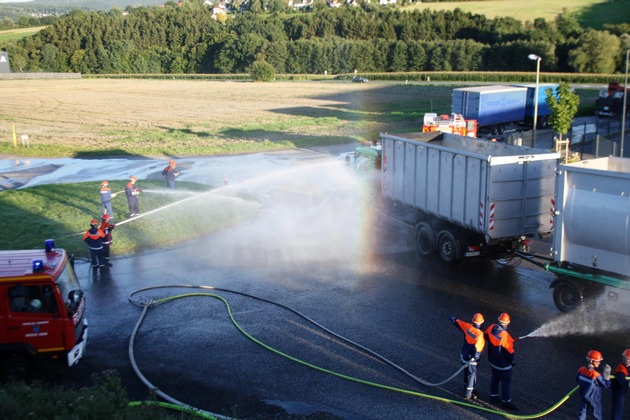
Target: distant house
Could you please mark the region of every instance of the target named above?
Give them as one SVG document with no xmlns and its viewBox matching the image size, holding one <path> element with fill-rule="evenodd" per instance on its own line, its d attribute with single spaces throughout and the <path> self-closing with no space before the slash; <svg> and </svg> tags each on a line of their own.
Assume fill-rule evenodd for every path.
<svg viewBox="0 0 630 420">
<path fill-rule="evenodd" d="M 397 4 L 397 0 L 379 0 L 379 5 Z"/>
<path fill-rule="evenodd" d="M 313 0 L 296 0 L 298 1 L 289 0 L 288 5 L 293 8 L 298 9 L 308 8 L 313 6 Z"/>
<path fill-rule="evenodd" d="M 340 4 L 339 0 L 328 0 L 327 3 L 328 6 L 333 8 L 337 8 L 341 6 L 341 2 Z"/>
<path fill-rule="evenodd" d="M 222 2 L 212 7 L 212 16 L 211 14 L 212 19 L 217 20 L 219 14 L 220 15 L 226 15 L 227 13 L 227 8 L 225 3 L 223 2 Z"/>
</svg>

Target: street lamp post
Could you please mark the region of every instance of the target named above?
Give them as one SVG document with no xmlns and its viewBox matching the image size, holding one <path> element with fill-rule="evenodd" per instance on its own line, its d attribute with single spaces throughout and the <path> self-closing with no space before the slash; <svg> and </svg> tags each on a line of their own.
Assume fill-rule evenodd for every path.
<svg viewBox="0 0 630 420">
<path fill-rule="evenodd" d="M 539 92 L 539 81 L 540 69 L 541 57 L 535 54 L 529 54 L 527 59 L 537 62 L 536 75 L 536 81 L 534 99 L 534 106 L 533 129 L 533 139 L 532 146 L 535 147 L 536 145 L 537 116 L 538 112 Z"/>
<path fill-rule="evenodd" d="M 622 112 L 622 118 L 621 137 L 620 141 L 621 145 L 620 150 L 621 148 L 620 157 L 622 158 L 624 157 L 625 123 L 626 125 L 626 107 L 628 92 L 628 65 L 630 53 L 630 48 L 626 52 L 626 62 L 625 75 L 624 90 Z"/>
</svg>

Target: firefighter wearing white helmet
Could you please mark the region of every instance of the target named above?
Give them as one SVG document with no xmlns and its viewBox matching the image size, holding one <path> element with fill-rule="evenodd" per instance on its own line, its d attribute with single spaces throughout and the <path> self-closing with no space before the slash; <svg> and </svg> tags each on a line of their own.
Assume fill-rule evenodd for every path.
<svg viewBox="0 0 630 420">
<path fill-rule="evenodd" d="M 627 392 L 630 387 L 630 383 L 628 379 L 630 375 L 630 349 L 626 349 L 622 354 L 622 362 L 617 367 L 614 372 L 614 376 L 611 380 L 612 388 L 612 420 L 621 420 L 623 416 L 624 405 Z"/>
<path fill-rule="evenodd" d="M 498 318 L 498 324 L 493 324 L 486 330 L 486 334 L 488 341 L 488 357 L 492 372 L 492 376 L 490 388 L 490 398 L 492 403 L 497 403 L 501 402 L 503 407 L 508 410 L 517 410 L 517 407 L 513 404 L 511 393 L 512 369 L 515 363 L 515 354 L 513 344 L 518 340 L 511 337 L 507 330 L 509 323 L 511 322 L 509 314 L 503 312 Z M 501 385 L 501 391 L 499 394 L 499 385 Z"/>
<path fill-rule="evenodd" d="M 136 184 L 137 179 L 135 176 L 131 176 L 128 183 L 125 188 L 125 192 L 127 199 L 130 213 L 130 217 L 140 215 L 138 197 L 139 194 L 142 190 L 139 189 Z"/>
<path fill-rule="evenodd" d="M 610 379 L 611 367 L 606 364 L 601 374 L 596 370 L 600 365 L 603 360 L 602 354 L 596 350 L 590 350 L 586 355 L 587 364 L 579 368 L 576 379 L 579 387 L 580 397 L 581 398 L 578 416 L 579 420 L 585 420 L 591 411 L 594 419 L 602 419 L 602 391 L 610 387 L 611 383 Z"/>
<path fill-rule="evenodd" d="M 464 370 L 465 399 L 477 399 L 478 393 L 475 387 L 476 383 L 479 359 L 485 346 L 485 341 L 483 332 L 481 329 L 484 319 L 480 313 L 475 313 L 472 319 L 472 323 L 465 322 L 452 315 L 449 318 L 454 325 L 464 333 L 464 342 L 462 347 L 460 359 L 463 364 L 468 364 Z"/>
<path fill-rule="evenodd" d="M 180 175 L 180 173 L 176 168 L 177 166 L 174 160 L 170 159 L 168 165 L 163 169 L 162 174 L 166 181 L 166 185 L 167 189 L 171 191 L 175 189 L 175 181 L 176 177 Z"/>
<path fill-rule="evenodd" d="M 113 224 L 114 214 L 111 199 L 115 197 L 117 194 L 112 194 L 108 181 L 102 181 L 100 191 L 102 207 L 101 212 L 101 217 L 106 214 L 109 215 Z"/>
</svg>

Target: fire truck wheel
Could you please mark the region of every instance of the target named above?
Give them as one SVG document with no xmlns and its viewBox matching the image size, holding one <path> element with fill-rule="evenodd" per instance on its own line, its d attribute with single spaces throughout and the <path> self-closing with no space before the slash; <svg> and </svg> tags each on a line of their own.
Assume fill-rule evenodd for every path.
<svg viewBox="0 0 630 420">
<path fill-rule="evenodd" d="M 459 242 L 453 235 L 450 231 L 442 230 L 438 235 L 438 245 L 437 249 L 440 257 L 444 263 L 451 265 L 459 264 L 462 260 L 461 251 Z"/>
<path fill-rule="evenodd" d="M 571 282 L 566 280 L 561 280 L 556 283 L 553 292 L 553 300 L 558 309 L 562 312 L 568 312 L 574 310 L 579 307 L 582 303 L 584 296 L 580 288 Z"/>
<path fill-rule="evenodd" d="M 8 380 L 12 379 L 17 380 L 23 380 L 29 378 L 31 375 L 33 368 L 31 360 L 26 356 L 17 354 L 19 355 L 11 355 L 0 363 L 0 377 L 4 380 Z"/>
<path fill-rule="evenodd" d="M 435 235 L 433 231 L 430 226 L 425 223 L 421 223 L 417 226 L 416 235 L 416 247 L 417 251 L 420 256 L 425 257 L 430 256 L 435 250 Z"/>
</svg>

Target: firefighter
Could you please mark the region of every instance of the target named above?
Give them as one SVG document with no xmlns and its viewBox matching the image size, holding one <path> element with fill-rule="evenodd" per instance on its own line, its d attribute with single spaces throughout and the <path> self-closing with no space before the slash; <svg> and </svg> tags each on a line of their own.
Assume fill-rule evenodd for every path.
<svg viewBox="0 0 630 420">
<path fill-rule="evenodd" d="M 586 356 L 587 364 L 579 368 L 576 380 L 579 386 L 579 390 L 581 399 L 578 417 L 581 420 L 585 420 L 590 410 L 594 419 L 602 419 L 602 390 L 609 388 L 611 384 L 610 377 L 611 367 L 606 364 L 601 374 L 596 370 L 600 365 L 603 359 L 602 354 L 596 350 L 590 350 Z"/>
<path fill-rule="evenodd" d="M 492 324 L 485 332 L 488 343 L 488 358 L 492 371 L 492 375 L 490 389 L 490 397 L 492 403 L 502 402 L 502 406 L 508 410 L 517 410 L 517 408 L 512 402 L 511 393 L 512 369 L 515 363 L 515 357 L 513 343 L 518 339 L 513 339 L 507 331 L 508 326 L 511 321 L 508 313 L 502 313 L 498 318 L 498 324 Z M 501 394 L 499 398 L 499 384 L 501 384 Z"/>
<path fill-rule="evenodd" d="M 138 200 L 138 196 L 141 191 L 136 184 L 137 179 L 135 176 L 131 176 L 128 183 L 125 188 L 125 192 L 129 206 L 130 216 L 131 217 L 140 215 L 139 208 Z"/>
<path fill-rule="evenodd" d="M 105 236 L 103 232 L 98 226 L 98 222 L 96 219 L 92 219 L 90 223 L 90 229 L 86 231 L 83 237 L 83 240 L 87 245 L 90 251 L 91 264 L 93 268 L 101 268 L 106 266 L 103 254 L 103 244 Z"/>
<path fill-rule="evenodd" d="M 101 217 L 106 214 L 110 215 L 113 224 L 114 213 L 112 206 L 111 199 L 115 197 L 117 194 L 112 194 L 108 181 L 102 181 L 100 190 L 102 207 L 101 213 Z"/>
<path fill-rule="evenodd" d="M 475 388 L 478 368 L 478 364 L 480 357 L 485 345 L 485 341 L 483 332 L 480 328 L 484 321 L 482 314 L 476 312 L 472 319 L 472 324 L 461 320 L 452 315 L 449 318 L 454 325 L 464 333 L 464 341 L 461 353 L 461 362 L 468 365 L 464 370 L 465 399 L 478 399 L 478 393 Z"/>
<path fill-rule="evenodd" d="M 174 160 L 169 160 L 169 164 L 163 169 L 162 174 L 166 181 L 166 185 L 167 189 L 171 190 L 171 191 L 175 189 L 175 178 L 181 174 L 176 168 L 176 164 Z"/>
<path fill-rule="evenodd" d="M 110 262 L 110 246 L 113 242 L 112 235 L 115 225 L 112 221 L 112 218 L 108 214 L 104 214 L 102 217 L 100 228 L 103 232 L 105 236 L 103 243 L 103 254 L 106 265 L 111 267 L 112 265 Z"/>
<path fill-rule="evenodd" d="M 630 383 L 628 379 L 630 364 L 630 349 L 626 349 L 622 354 L 622 362 L 617 367 L 614 372 L 614 377 L 611 381 L 612 389 L 612 420 L 621 420 L 623 416 L 623 412 L 626 395 L 630 386 Z"/>
</svg>

